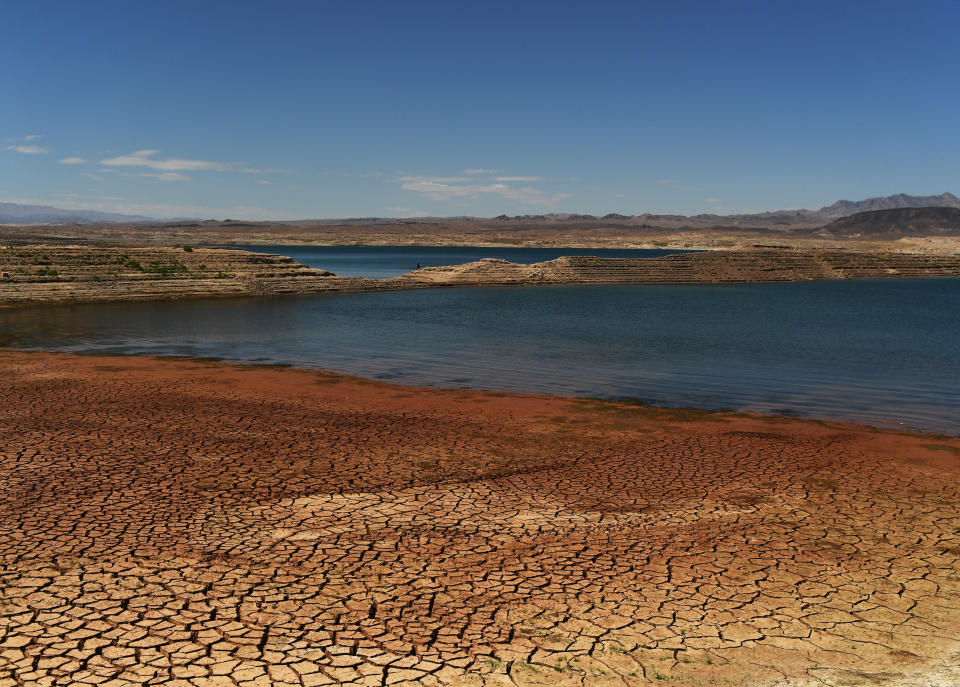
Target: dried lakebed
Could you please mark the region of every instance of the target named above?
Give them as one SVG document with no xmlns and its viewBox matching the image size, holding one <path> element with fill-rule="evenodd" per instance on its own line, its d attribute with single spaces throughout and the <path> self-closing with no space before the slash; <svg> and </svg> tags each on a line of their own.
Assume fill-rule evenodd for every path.
<svg viewBox="0 0 960 687">
<path fill-rule="evenodd" d="M 669 410 L 571 399 L 401 387 L 320 373 L 132 357 L 112 358 L 0 352 L 0 653 L 0 685 L 160 684 L 187 687 L 278 685 L 787 685 L 956 685 L 960 673 L 960 441 L 826 422 Z"/>
</svg>

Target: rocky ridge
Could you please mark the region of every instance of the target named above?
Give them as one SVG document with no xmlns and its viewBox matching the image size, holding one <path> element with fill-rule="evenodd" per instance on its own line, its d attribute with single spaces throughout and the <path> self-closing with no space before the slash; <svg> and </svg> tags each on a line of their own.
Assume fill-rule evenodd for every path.
<svg viewBox="0 0 960 687">
<path fill-rule="evenodd" d="M 821 236 L 833 238 L 848 238 L 882 240 L 895 240 L 905 237 L 917 236 L 938 237 L 960 236 L 960 207 L 934 207 L 887 209 L 859 213 L 835 220 L 818 231 Z"/>
</svg>

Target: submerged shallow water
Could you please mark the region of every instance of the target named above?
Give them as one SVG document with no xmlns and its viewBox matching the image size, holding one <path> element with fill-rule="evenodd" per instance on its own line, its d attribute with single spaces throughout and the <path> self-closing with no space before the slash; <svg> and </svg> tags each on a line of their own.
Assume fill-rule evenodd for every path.
<svg viewBox="0 0 960 687">
<path fill-rule="evenodd" d="M 561 256 L 594 255 L 600 257 L 627 258 L 645 258 L 692 251 L 652 249 L 542 248 L 532 247 L 419 246 L 293 246 L 271 245 L 242 245 L 232 247 L 258 252 L 285 255 L 309 267 L 327 270 L 339 276 L 358 276 L 376 278 L 387 278 L 401 275 L 416 269 L 418 264 L 422 267 L 463 264 L 486 258 L 504 259 L 516 263 L 527 264 L 551 260 Z"/>
<path fill-rule="evenodd" d="M 18 347 L 86 353 L 164 354 L 219 357 L 234 361 L 283 363 L 327 369 L 406 384 L 509 390 L 641 400 L 659 405 L 790 413 L 809 417 L 836 418 L 960 435 L 960 279 L 930 279 L 735 285 L 639 285 L 450 289 L 302 297 L 76 305 L 0 311 L 0 334 L 12 334 Z"/>
</svg>

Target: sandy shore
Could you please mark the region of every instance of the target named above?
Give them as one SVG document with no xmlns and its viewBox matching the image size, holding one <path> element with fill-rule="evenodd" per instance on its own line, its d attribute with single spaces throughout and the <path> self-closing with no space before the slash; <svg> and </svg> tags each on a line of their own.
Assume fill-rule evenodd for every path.
<svg viewBox="0 0 960 687">
<path fill-rule="evenodd" d="M 648 408 L 583 400 L 401 387 L 315 372 L 145 358 L 86 357 L 0 352 L 0 685 L 322 685 L 326 684 L 561 685 L 957 685 L 960 675 L 960 441 L 837 423 Z"/>
</svg>

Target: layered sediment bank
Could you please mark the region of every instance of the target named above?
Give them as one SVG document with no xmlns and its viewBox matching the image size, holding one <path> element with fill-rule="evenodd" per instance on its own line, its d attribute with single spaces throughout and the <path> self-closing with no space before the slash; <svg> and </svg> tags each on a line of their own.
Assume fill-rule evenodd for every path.
<svg viewBox="0 0 960 687">
<path fill-rule="evenodd" d="M 960 256 L 940 256 L 900 253 L 860 253 L 845 251 L 759 250 L 748 251 L 718 251 L 695 253 L 681 253 L 655 258 L 632 259 L 587 257 L 562 257 L 551 261 L 526 265 L 489 259 L 463 265 L 426 268 L 403 276 L 404 280 L 430 281 L 443 285 L 483 285 L 680 283 L 776 282 L 830 279 L 852 279 L 954 277 L 960 276 Z"/>
<path fill-rule="evenodd" d="M 215 686 L 418 685 L 702 685 L 956 685 L 960 673 L 960 440 L 863 428 L 849 424 L 653 408 L 585 400 L 401 387 L 323 373 L 132 357 L 110 358 L 0 352 L 0 683 Z"/>
<path fill-rule="evenodd" d="M 847 250 L 764 249 L 686 253 L 643 259 L 568 257 L 529 265 L 491 259 L 460 265 L 425 268 L 391 279 L 344 278 L 322 270 L 310 269 L 287 257 L 236 250 L 208 248 L 132 248 L 35 245 L 0 248 L 0 305 L 22 305 L 34 303 L 167 299 L 198 297 L 309 294 L 468 286 L 509 286 L 559 284 L 606 284 L 771 282 L 827 279 L 960 277 L 960 256 L 894 252 L 859 252 Z"/>
<path fill-rule="evenodd" d="M 176 299 L 181 298 L 355 292 L 391 288 L 378 280 L 334 276 L 329 272 L 309 268 L 287 257 L 239 250 L 204 248 L 183 249 L 170 247 L 130 248 L 37 245 L 10 247 L 0 250 L 0 306 L 41 303 Z"/>
</svg>

